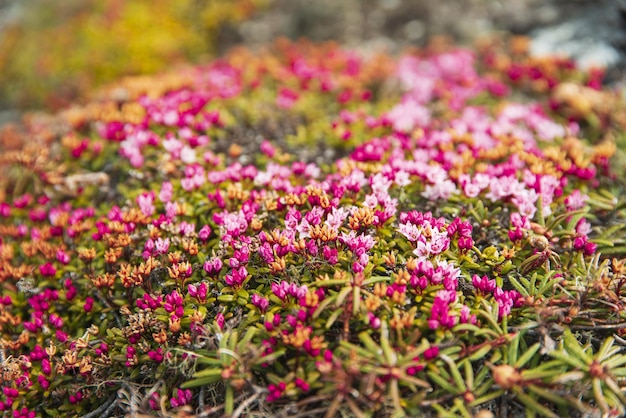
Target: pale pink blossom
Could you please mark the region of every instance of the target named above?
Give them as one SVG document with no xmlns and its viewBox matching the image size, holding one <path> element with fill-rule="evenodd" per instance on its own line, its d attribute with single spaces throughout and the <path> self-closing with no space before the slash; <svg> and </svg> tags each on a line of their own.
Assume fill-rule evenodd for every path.
<svg viewBox="0 0 626 418">
<path fill-rule="evenodd" d="M 426 127 L 430 122 L 430 111 L 425 107 L 413 100 L 408 100 L 397 105 L 386 115 L 388 119 L 392 124 L 394 130 L 401 132 L 409 132 L 418 127 Z"/>
<path fill-rule="evenodd" d="M 589 198 L 589 196 L 580 192 L 580 190 L 576 189 L 565 199 L 565 203 L 568 210 L 571 211 L 577 210 L 583 208 Z"/>
<path fill-rule="evenodd" d="M 445 180 L 433 185 L 427 185 L 422 193 L 422 196 L 430 200 L 434 200 L 441 199 L 445 200 L 450 198 L 453 194 L 457 194 L 459 192 L 456 187 L 455 183 L 450 180 Z"/>
</svg>

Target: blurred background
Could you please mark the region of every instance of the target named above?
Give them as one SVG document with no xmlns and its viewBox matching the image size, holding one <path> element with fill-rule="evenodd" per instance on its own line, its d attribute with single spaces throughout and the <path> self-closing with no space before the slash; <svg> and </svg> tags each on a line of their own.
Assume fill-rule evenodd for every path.
<svg viewBox="0 0 626 418">
<path fill-rule="evenodd" d="M 583 66 L 607 65 L 620 78 L 626 41 L 624 18 L 626 11 L 622 0 L 274 0 L 0 0 L 0 125 L 19 116 L 22 111 L 36 109 L 57 110 L 83 97 L 94 88 L 123 76 L 156 73 L 183 63 L 200 63 L 215 57 L 234 45 L 242 44 L 255 48 L 268 43 L 280 35 L 295 38 L 305 37 L 317 41 L 334 40 L 354 48 L 384 48 L 393 53 L 411 45 L 420 46 L 433 36 L 446 35 L 465 45 L 487 33 L 505 31 L 533 36 L 532 50 L 538 54 L 558 52 L 572 56 Z"/>
</svg>

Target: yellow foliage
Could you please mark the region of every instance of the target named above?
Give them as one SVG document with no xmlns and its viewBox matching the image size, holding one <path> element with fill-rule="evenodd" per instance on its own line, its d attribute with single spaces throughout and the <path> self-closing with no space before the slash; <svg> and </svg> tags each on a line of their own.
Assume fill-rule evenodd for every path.
<svg viewBox="0 0 626 418">
<path fill-rule="evenodd" d="M 22 21 L 6 30 L 0 41 L 0 100 L 23 107 L 45 106 L 58 108 L 75 99 L 88 89 L 111 81 L 123 75 L 151 74 L 185 61 L 197 62 L 214 54 L 216 35 L 222 25 L 240 22 L 268 0 L 58 0 L 50 3 L 40 0 L 37 5 L 28 8 Z"/>
</svg>

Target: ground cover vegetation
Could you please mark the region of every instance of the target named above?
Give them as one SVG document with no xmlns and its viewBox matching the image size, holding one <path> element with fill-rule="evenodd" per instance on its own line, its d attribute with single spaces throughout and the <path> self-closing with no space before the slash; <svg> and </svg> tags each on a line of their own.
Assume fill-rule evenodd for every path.
<svg viewBox="0 0 626 418">
<path fill-rule="evenodd" d="M 527 57 L 524 38 L 481 42 L 471 51 L 440 41 L 398 57 L 353 52 L 331 44 L 280 41 L 264 53 L 238 49 L 208 65 L 153 77 L 127 78 L 103 90 L 100 100 L 46 117 L 29 117 L 22 128 L 5 128 L 0 136 L 4 151 L 0 212 L 0 351 L 2 364 L 0 410 L 11 417 L 58 416 L 438 416 L 621 416 L 626 402 L 626 274 L 625 207 L 621 150 L 626 119 L 621 95 L 602 88 L 602 71 L 580 72 L 568 59 Z"/>
<path fill-rule="evenodd" d="M 216 55 L 220 28 L 235 24 L 248 18 L 267 4 L 266 0 L 182 0 L 178 2 L 137 0 L 130 2 L 115 0 L 69 0 L 57 2 L 35 0 L 20 7 L 20 18 L 7 22 L 4 27 L 0 26 L 0 68 L 0 104 L 10 108 L 27 109 L 44 108 L 57 110 L 90 93 L 95 88 L 126 75 L 141 75 L 150 74 L 187 63 L 205 60 Z"/>
</svg>

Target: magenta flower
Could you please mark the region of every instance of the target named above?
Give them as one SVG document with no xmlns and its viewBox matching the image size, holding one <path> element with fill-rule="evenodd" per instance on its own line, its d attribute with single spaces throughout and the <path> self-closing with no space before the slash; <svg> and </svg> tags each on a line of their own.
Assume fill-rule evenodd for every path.
<svg viewBox="0 0 626 418">
<path fill-rule="evenodd" d="M 44 264 L 39 267 L 39 270 L 42 275 L 46 277 L 51 277 L 55 276 L 56 272 L 56 268 L 49 262 Z"/>
<path fill-rule="evenodd" d="M 251 302 L 256 306 L 264 313 L 267 309 L 269 305 L 269 300 L 257 294 L 253 294 L 251 297 Z"/>
<path fill-rule="evenodd" d="M 205 225 L 199 230 L 198 234 L 198 237 L 203 241 L 207 241 L 211 234 L 211 229 L 209 225 Z"/>
<path fill-rule="evenodd" d="M 523 300 L 521 294 L 514 290 L 510 290 L 506 291 L 498 287 L 497 286 L 493 293 L 493 295 L 498 304 L 499 311 L 498 312 L 500 321 L 504 316 L 508 316 L 511 312 L 512 307 L 516 306 L 519 302 Z"/>
<path fill-rule="evenodd" d="M 240 287 L 248 276 L 247 270 L 245 266 L 241 266 L 228 272 L 224 278 L 225 283 L 229 286 L 234 287 Z"/>
<path fill-rule="evenodd" d="M 59 249 L 56 254 L 56 258 L 61 264 L 66 265 L 70 262 L 70 256 L 64 251 L 60 249 Z"/>
<path fill-rule="evenodd" d="M 294 106 L 299 96 L 297 92 L 287 88 L 280 88 L 276 102 L 277 106 L 284 109 L 289 109 Z"/>
<path fill-rule="evenodd" d="M 190 296 L 196 298 L 199 303 L 205 303 L 207 298 L 208 288 L 207 283 L 203 282 L 198 285 L 188 284 L 188 292 Z"/>
<path fill-rule="evenodd" d="M 266 400 L 269 402 L 273 402 L 281 398 L 283 394 L 283 393 L 286 389 L 286 385 L 284 382 L 280 382 L 280 383 L 276 385 L 274 384 L 270 384 L 268 385 L 268 389 L 269 393 Z"/>
<path fill-rule="evenodd" d="M 94 299 L 91 297 L 87 297 L 85 302 L 83 306 L 83 308 L 85 312 L 89 312 L 91 311 L 93 307 Z"/>
<path fill-rule="evenodd" d="M 267 157 L 272 158 L 273 158 L 276 152 L 276 150 L 272 143 L 267 140 L 265 140 L 261 143 L 260 148 L 262 153 L 263 152 Z"/>
<path fill-rule="evenodd" d="M 192 398 L 192 394 L 191 390 L 187 389 L 177 389 L 174 396 L 170 399 L 171 407 L 176 408 L 181 407 L 188 404 Z"/>
<path fill-rule="evenodd" d="M 158 363 L 162 362 L 164 357 L 163 352 L 163 350 L 160 346 L 157 350 L 152 350 L 148 351 L 148 357 L 152 360 Z"/>
<path fill-rule="evenodd" d="M 223 263 L 221 259 L 217 257 L 212 257 L 214 258 L 207 259 L 205 262 L 203 267 L 206 272 L 211 276 L 217 276 L 222 268 L 223 264 Z"/>
<path fill-rule="evenodd" d="M 225 317 L 224 316 L 221 312 L 216 315 L 215 321 L 217 325 L 220 329 L 223 329 L 225 321 Z"/>
<path fill-rule="evenodd" d="M 496 288 L 496 283 L 495 279 L 490 279 L 486 276 L 479 277 L 478 275 L 472 275 L 472 284 L 478 291 L 484 295 L 493 293 Z"/>
<path fill-rule="evenodd" d="M 10 217 L 11 215 L 11 208 L 9 204 L 4 202 L 2 203 L 0 203 L 0 216 L 5 217 Z"/>
</svg>

